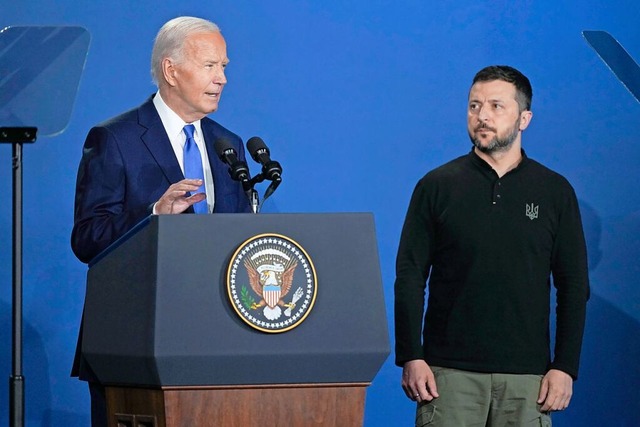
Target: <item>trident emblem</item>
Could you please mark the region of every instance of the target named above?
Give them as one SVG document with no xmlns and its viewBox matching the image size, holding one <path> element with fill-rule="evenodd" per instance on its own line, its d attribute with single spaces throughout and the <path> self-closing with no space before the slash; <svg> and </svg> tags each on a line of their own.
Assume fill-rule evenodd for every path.
<svg viewBox="0 0 640 427">
<path fill-rule="evenodd" d="M 526 204 L 526 216 L 531 220 L 537 219 L 538 218 L 538 214 L 539 206 L 534 206 L 532 202 L 531 204 Z"/>
</svg>

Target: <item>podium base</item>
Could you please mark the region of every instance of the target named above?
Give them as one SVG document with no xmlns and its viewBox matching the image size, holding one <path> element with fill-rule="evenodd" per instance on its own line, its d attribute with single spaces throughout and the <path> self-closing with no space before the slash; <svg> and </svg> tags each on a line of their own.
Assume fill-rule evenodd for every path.
<svg viewBox="0 0 640 427">
<path fill-rule="evenodd" d="M 361 427 L 363 423 L 366 388 L 369 384 L 320 384 L 265 385 L 224 387 L 164 387 L 160 388 L 106 387 L 107 410 L 109 415 L 109 427 L 196 427 L 223 426 L 227 427 L 266 426 L 294 426 Z"/>
</svg>

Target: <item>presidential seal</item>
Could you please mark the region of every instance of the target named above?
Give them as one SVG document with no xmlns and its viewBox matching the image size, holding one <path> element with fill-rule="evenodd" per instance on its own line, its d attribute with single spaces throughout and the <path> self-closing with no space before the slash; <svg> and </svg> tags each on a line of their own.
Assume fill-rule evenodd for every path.
<svg viewBox="0 0 640 427">
<path fill-rule="evenodd" d="M 270 333 L 280 333 L 293 329 L 303 322 L 313 308 L 317 291 L 316 273 L 312 261 L 302 247 L 287 237 L 275 234 L 262 234 L 250 238 L 240 245 L 230 260 L 226 277 L 228 295 L 232 306 L 241 319 L 253 328 Z"/>
</svg>

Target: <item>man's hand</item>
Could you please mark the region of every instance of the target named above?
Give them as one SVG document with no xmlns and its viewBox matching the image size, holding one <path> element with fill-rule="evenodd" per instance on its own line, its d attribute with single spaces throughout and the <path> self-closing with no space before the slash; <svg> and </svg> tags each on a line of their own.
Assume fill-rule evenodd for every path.
<svg viewBox="0 0 640 427">
<path fill-rule="evenodd" d="M 542 380 L 537 404 L 542 404 L 541 412 L 558 411 L 564 410 L 568 407 L 572 394 L 572 390 L 573 380 L 570 375 L 560 370 L 550 369 Z"/>
<path fill-rule="evenodd" d="M 426 362 L 421 359 L 417 359 L 406 362 L 403 366 L 402 381 L 402 387 L 409 399 L 419 402 L 423 401 L 430 401 L 438 396 L 436 382 L 432 371 Z"/>
<path fill-rule="evenodd" d="M 203 184 L 203 181 L 199 179 L 185 179 L 183 180 L 171 185 L 158 201 L 155 205 L 155 213 L 160 214 L 178 214 L 184 212 L 189 206 L 206 199 L 206 193 L 199 193 L 189 196 L 187 195 L 191 192 L 197 191 L 199 187 Z"/>
</svg>

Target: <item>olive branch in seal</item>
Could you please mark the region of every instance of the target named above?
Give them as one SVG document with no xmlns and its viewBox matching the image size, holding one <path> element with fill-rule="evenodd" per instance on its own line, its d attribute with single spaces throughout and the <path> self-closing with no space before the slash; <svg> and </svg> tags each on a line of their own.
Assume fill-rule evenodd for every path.
<svg viewBox="0 0 640 427">
<path fill-rule="evenodd" d="M 251 296 L 246 286 L 244 284 L 241 289 L 240 296 L 242 303 L 247 309 L 251 309 L 251 305 L 255 303 L 255 299 Z"/>
</svg>

